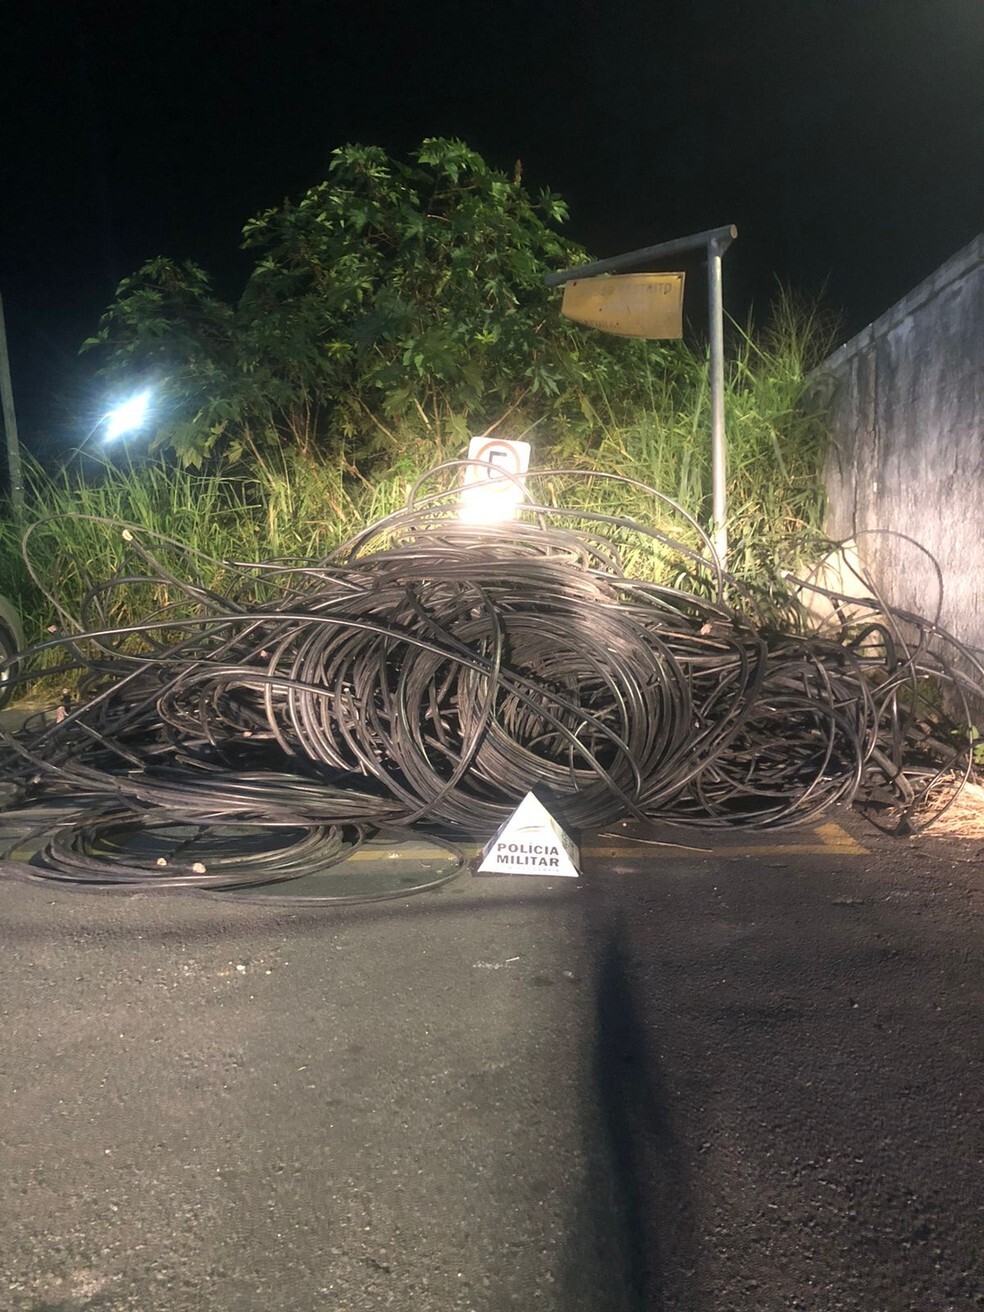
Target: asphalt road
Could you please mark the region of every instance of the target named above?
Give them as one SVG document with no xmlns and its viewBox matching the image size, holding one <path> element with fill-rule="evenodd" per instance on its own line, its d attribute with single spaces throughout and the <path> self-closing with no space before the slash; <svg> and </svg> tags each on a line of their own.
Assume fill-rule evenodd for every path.
<svg viewBox="0 0 984 1312">
<path fill-rule="evenodd" d="M 0 1064 L 0 1307 L 6 1312 L 302 1312 L 396 1308 L 408 1312 L 638 1312 L 642 1309 L 933 1312 L 984 1307 L 984 1003 L 981 845 L 949 840 L 888 841 L 846 814 L 830 828 L 731 838 L 693 834 L 703 852 L 595 841 L 579 881 L 535 877 L 463 878 L 433 894 L 366 907 L 284 909 L 181 895 L 78 892 L 10 877 L 0 882 L 2 1057 Z"/>
</svg>

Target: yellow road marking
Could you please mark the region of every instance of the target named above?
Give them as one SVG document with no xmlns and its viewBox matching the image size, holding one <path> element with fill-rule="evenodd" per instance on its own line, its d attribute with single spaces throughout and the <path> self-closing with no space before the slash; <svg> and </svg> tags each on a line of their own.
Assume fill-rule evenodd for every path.
<svg viewBox="0 0 984 1312">
<path fill-rule="evenodd" d="M 594 858 L 644 860 L 695 857 L 720 859 L 765 856 L 825 855 L 833 857 L 864 856 L 869 851 L 855 840 L 836 822 L 826 822 L 809 831 L 818 838 L 818 842 L 724 845 L 711 847 L 644 840 L 636 843 L 626 840 L 582 846 L 581 857 Z M 381 866 L 391 861 L 418 862 L 455 861 L 455 854 L 446 848 L 419 843 L 414 845 L 415 850 L 405 852 L 397 848 L 359 848 L 339 862 L 334 871 L 349 863 L 375 862 Z M 483 848 L 479 845 L 470 843 L 458 845 L 467 861 L 479 855 Z M 17 851 L 11 852 L 11 859 L 27 860 L 32 853 L 26 849 L 23 854 Z M 713 836 L 707 836 L 706 841 L 714 842 Z"/>
<path fill-rule="evenodd" d="M 689 852 L 695 855 L 721 858 L 780 855 L 785 856 L 809 855 L 848 856 L 866 855 L 868 850 L 855 840 L 837 823 L 829 822 L 815 827 L 811 832 L 819 838 L 821 842 L 729 844 L 710 847 L 690 847 L 670 844 L 651 846 L 644 842 L 635 844 L 625 841 L 604 846 L 588 846 L 582 848 L 582 855 L 618 857 L 644 856 L 666 858 L 674 855 L 683 856 Z"/>
<path fill-rule="evenodd" d="M 406 853 L 397 849 L 380 847 L 376 850 L 361 848 L 353 852 L 337 864 L 372 861 L 382 864 L 398 860 L 416 862 L 432 861 L 441 857 L 452 863 L 456 858 L 455 853 L 445 848 L 424 848 Z M 481 849 L 477 846 L 461 844 L 459 849 L 469 859 L 479 853 Z"/>
<path fill-rule="evenodd" d="M 835 849 L 846 854 L 857 855 L 868 855 L 868 850 L 854 839 L 838 824 L 834 822 L 829 822 L 822 825 L 817 826 L 816 831 L 823 838 L 826 850 Z"/>
<path fill-rule="evenodd" d="M 654 858 L 663 859 L 688 856 L 724 858 L 739 857 L 816 855 L 839 856 L 865 856 L 868 851 L 835 822 L 827 822 L 811 829 L 809 833 L 820 841 L 804 841 L 796 843 L 759 843 L 712 846 L 648 841 L 633 842 L 626 840 L 582 846 L 581 856 L 594 858 Z M 383 862 L 400 858 L 411 860 L 453 859 L 453 854 L 442 848 L 425 848 L 405 854 L 396 849 L 379 850 L 361 849 L 349 856 L 348 861 L 371 861 Z M 460 844 L 462 851 L 469 860 L 481 853 L 482 847 L 474 844 Z M 714 841 L 714 837 L 700 834 L 705 843 Z"/>
</svg>

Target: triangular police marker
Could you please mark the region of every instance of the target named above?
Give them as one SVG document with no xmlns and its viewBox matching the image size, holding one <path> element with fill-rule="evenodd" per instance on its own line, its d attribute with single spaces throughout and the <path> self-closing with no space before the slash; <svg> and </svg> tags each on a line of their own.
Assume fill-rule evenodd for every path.
<svg viewBox="0 0 984 1312">
<path fill-rule="evenodd" d="M 520 874 L 548 876 L 579 877 L 579 853 L 577 843 L 571 838 L 534 793 L 530 791 L 484 849 L 476 874 Z"/>
</svg>

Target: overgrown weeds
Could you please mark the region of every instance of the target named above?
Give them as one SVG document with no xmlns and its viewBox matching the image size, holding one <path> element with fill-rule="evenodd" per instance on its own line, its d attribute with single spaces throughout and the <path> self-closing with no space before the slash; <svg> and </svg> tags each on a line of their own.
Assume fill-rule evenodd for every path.
<svg viewBox="0 0 984 1312">
<path fill-rule="evenodd" d="M 286 559 L 317 560 L 362 528 L 401 507 L 419 474 L 464 450 L 408 425 L 398 433 L 384 463 L 367 474 L 338 454 L 322 457 L 269 444 L 234 471 L 195 472 L 168 458 L 73 462 L 55 473 L 33 466 L 28 473 L 28 518 L 19 529 L 7 521 L 0 528 L 0 589 L 19 599 L 32 640 L 85 615 L 85 596 L 101 582 L 128 570 L 139 580 L 142 570 L 119 526 L 133 525 L 147 533 L 146 549 L 162 552 L 174 576 L 220 590 L 229 583 L 222 562 Z M 824 510 L 822 474 L 826 435 L 821 423 L 798 406 L 807 371 L 829 344 L 819 317 L 783 296 L 767 332 L 732 330 L 726 399 L 730 552 L 729 567 L 741 580 L 767 590 L 778 587 L 778 570 L 821 529 Z M 542 501 L 642 523 L 700 552 L 705 547 L 692 519 L 707 527 L 711 507 L 710 418 L 706 356 L 690 346 L 636 343 L 646 399 L 627 412 L 618 394 L 603 398 L 588 440 L 580 430 L 539 442 L 532 431 L 535 468 L 578 470 L 578 476 L 539 477 L 530 486 Z M 674 584 L 681 560 L 643 537 L 619 535 L 622 564 L 628 574 Z M 114 591 L 113 624 L 138 624 L 148 609 L 166 602 L 152 586 L 138 583 Z M 20 537 L 25 526 L 33 578 L 20 558 Z M 503 425 L 495 430 L 505 436 L 524 435 Z M 604 478 L 613 473 L 643 486 Z"/>
</svg>

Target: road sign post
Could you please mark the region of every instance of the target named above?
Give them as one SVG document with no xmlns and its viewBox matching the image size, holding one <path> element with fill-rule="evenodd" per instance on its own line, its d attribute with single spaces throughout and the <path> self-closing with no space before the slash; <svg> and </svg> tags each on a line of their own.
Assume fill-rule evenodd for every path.
<svg viewBox="0 0 984 1312">
<path fill-rule="evenodd" d="M 706 250 L 708 265 L 710 332 L 710 363 L 712 474 L 712 514 L 711 537 L 716 554 L 722 567 L 727 565 L 726 444 L 724 401 L 723 285 L 722 257 L 738 233 L 734 224 L 640 249 L 549 275 L 545 279 L 547 286 L 556 286 L 598 278 L 600 287 L 613 280 L 600 277 L 702 248 Z M 597 323 L 598 328 L 626 335 L 648 337 L 648 332 L 629 332 Z M 662 278 L 683 276 L 662 274 Z"/>
</svg>

